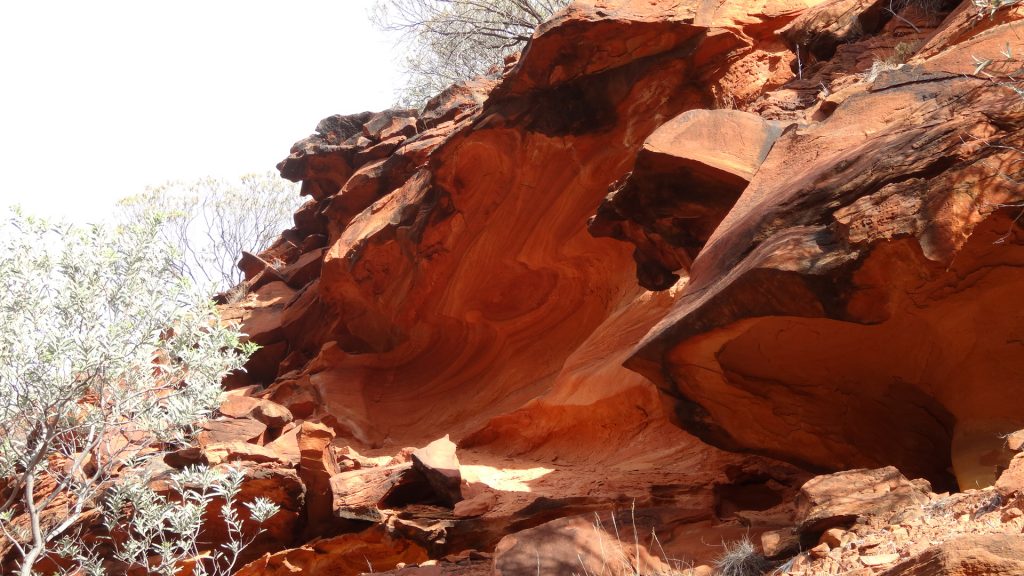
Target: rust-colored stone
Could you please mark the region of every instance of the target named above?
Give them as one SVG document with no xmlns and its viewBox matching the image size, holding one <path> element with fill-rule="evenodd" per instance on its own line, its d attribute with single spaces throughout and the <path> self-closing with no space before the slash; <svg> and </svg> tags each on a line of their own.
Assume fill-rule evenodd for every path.
<svg viewBox="0 0 1024 576">
<path fill-rule="evenodd" d="M 795 501 L 797 530 L 803 534 L 812 534 L 815 538 L 829 528 L 850 526 L 860 517 L 883 517 L 887 514 L 893 514 L 905 508 L 927 503 L 930 486 L 925 482 L 912 482 L 903 477 L 895 467 L 872 470 L 851 470 L 814 478 L 803 486 Z"/>
<path fill-rule="evenodd" d="M 455 444 L 446 436 L 412 452 L 411 459 L 414 469 L 420 472 L 427 480 L 433 489 L 446 503 L 453 506 L 463 498 L 461 490 L 461 477 Z"/>
<path fill-rule="evenodd" d="M 683 557 L 705 572 L 717 553 L 707 542 L 759 541 L 778 559 L 822 543 L 817 555 L 798 555 L 792 570 L 865 574 L 922 553 L 938 531 L 984 526 L 1011 533 L 1024 527 L 1013 490 L 937 496 L 913 478 L 926 477 L 941 489 L 990 483 L 1008 463 L 1001 436 L 1021 428 L 1019 318 L 1012 313 L 1020 290 L 1021 235 L 1014 225 L 1020 193 L 1005 174 L 1015 164 L 1023 113 L 1012 95 L 979 78 L 963 55 L 1021 51 L 1011 29 L 1022 10 L 1004 8 L 986 22 L 936 4 L 934 17 L 914 7 L 863 0 L 754 0 L 736 3 L 601 0 L 574 3 L 540 28 L 520 56 L 510 57 L 494 77 L 457 84 L 419 110 L 329 117 L 280 166 L 313 199 L 296 214 L 296 226 L 259 259 L 284 264 L 249 278 L 254 295 L 224 309 L 268 350 L 253 361 L 252 381 L 268 385 L 258 394 L 285 407 L 298 421 L 269 429 L 265 448 L 284 461 L 298 456 L 298 475 L 309 492 L 300 540 L 375 523 L 392 539 L 413 541 L 432 557 L 498 547 L 494 570 L 536 574 L 538 545 L 548 571 L 582 571 L 575 538 L 595 533 L 592 513 L 635 505 L 638 526 L 656 531 L 665 552 L 643 562 Z M 445 434 L 459 447 L 457 462 L 433 467 L 407 446 L 425 446 Z M 321 556 L 312 544 L 279 555 L 271 572 Z M 871 67 L 898 50 L 907 63 L 869 76 Z M 398 571 L 449 573 L 463 568 L 441 562 Z M 870 468 L 809 481 L 801 466 L 821 471 Z"/>
<path fill-rule="evenodd" d="M 310 576 L 356 576 L 365 572 L 374 572 L 392 569 L 399 563 L 413 563 L 425 561 L 428 557 L 422 548 L 410 542 L 391 537 L 381 527 L 373 527 L 359 533 L 349 534 L 314 541 L 297 548 L 267 555 L 245 566 L 237 572 L 237 576 L 291 576 L 298 573 Z"/>
<path fill-rule="evenodd" d="M 196 437 L 201 447 L 215 443 L 236 441 L 245 442 L 255 441 L 261 438 L 267 428 L 265 424 L 250 418 L 212 420 L 203 424 L 202 429 Z"/>
</svg>

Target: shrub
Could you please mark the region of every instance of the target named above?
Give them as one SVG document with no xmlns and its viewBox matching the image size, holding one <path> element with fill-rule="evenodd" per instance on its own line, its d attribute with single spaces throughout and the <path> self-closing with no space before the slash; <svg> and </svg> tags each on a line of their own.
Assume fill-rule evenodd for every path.
<svg viewBox="0 0 1024 576">
<path fill-rule="evenodd" d="M 979 15 L 984 16 L 993 17 L 997 11 L 1003 8 L 1014 6 L 1020 3 L 1022 0 L 972 0 L 972 2 Z"/>
<path fill-rule="evenodd" d="M 103 491 L 131 477 L 130 471 L 167 448 L 187 443 L 198 425 L 217 406 L 222 376 L 241 367 L 255 346 L 243 344 L 238 330 L 221 325 L 210 300 L 179 275 L 175 250 L 158 239 L 159 218 L 144 218 L 138 223 L 117 227 L 56 225 L 16 213 L 0 229 L 0 531 L 19 558 L 20 575 L 29 576 L 37 563 L 58 552 L 58 541 L 68 551 L 85 512 L 100 507 Z"/>
</svg>

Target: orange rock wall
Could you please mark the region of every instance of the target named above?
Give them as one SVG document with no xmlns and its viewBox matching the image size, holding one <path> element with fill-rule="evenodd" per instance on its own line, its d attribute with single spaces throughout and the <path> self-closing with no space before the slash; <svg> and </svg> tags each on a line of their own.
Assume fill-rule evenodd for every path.
<svg viewBox="0 0 1024 576">
<path fill-rule="evenodd" d="M 984 433 L 1021 424 L 1019 316 L 1012 311 L 1023 281 L 1016 210 L 1003 206 L 1022 200 L 1013 174 L 1022 116 L 1021 104 L 957 56 L 1018 42 L 1010 33 L 1019 11 L 1005 11 L 985 23 L 951 4 L 892 18 L 871 1 L 699 3 L 622 1 L 576 3 L 540 28 L 522 55 L 499 74 L 453 87 L 420 109 L 327 118 L 279 167 L 311 197 L 277 245 L 246 263 L 250 298 L 224 307 L 264 347 L 250 365 L 250 392 L 286 406 L 297 419 L 330 429 L 323 467 L 303 474 L 333 487 L 333 516 L 388 526 L 387 535 L 412 539 L 432 557 L 473 548 L 491 551 L 504 535 L 571 531 L 590 521 L 561 519 L 631 504 L 649 511 L 666 547 L 701 562 L 715 554 L 700 542 L 778 529 L 788 521 L 794 491 L 809 471 L 892 465 L 945 487 L 989 476 Z M 466 502 L 442 507 L 409 469 L 408 452 L 447 434 L 456 443 Z M 871 77 L 871 62 L 900 43 L 915 42 L 917 54 L 905 65 Z M 700 117 L 700 129 L 665 132 Z M 713 130 L 728 117 L 739 134 Z M 524 550 L 508 540 L 499 550 Z"/>
</svg>

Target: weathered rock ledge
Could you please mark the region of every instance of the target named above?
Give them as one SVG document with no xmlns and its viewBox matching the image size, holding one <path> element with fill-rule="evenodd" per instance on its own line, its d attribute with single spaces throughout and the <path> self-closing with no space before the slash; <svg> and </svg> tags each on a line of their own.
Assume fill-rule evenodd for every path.
<svg viewBox="0 0 1024 576">
<path fill-rule="evenodd" d="M 1020 571 L 1019 458 L 1000 436 L 1024 427 L 1024 319 L 1017 304 L 1024 283 L 1019 174 L 1024 105 L 1000 82 L 1015 64 L 999 54 L 1024 54 L 1015 6 L 981 18 L 971 3 L 889 3 L 867 0 L 706 3 L 611 0 L 576 3 L 547 23 L 501 76 L 456 86 L 420 109 L 328 117 L 278 167 L 310 197 L 275 246 L 242 262 L 250 295 L 222 309 L 262 346 L 199 453 L 209 461 L 249 461 L 284 474 L 303 489 L 277 539 L 243 574 L 356 574 L 368 567 L 403 574 L 596 574 L 607 568 L 607 550 L 629 549 L 633 531 L 657 534 L 660 550 L 628 553 L 651 574 L 674 558 L 701 567 L 723 551 L 712 543 L 751 538 L 762 553 L 791 573 L 966 574 L 970 565 Z M 1006 470 L 1002 488 L 946 493 L 991 485 Z M 982 73 L 972 56 L 995 60 Z"/>
</svg>

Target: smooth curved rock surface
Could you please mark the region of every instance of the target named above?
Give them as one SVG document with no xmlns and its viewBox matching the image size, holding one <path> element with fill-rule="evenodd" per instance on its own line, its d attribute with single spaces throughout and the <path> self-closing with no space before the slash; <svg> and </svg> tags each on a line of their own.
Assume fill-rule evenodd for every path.
<svg viewBox="0 0 1024 576">
<path fill-rule="evenodd" d="M 339 468 L 330 478 L 333 515 L 347 522 L 377 522 L 435 555 L 472 548 L 492 549 L 503 536 L 555 519 L 624 505 L 673 508 L 700 526 L 779 507 L 807 477 L 802 471 L 771 460 L 723 453 L 704 444 L 670 424 L 655 386 L 622 365 L 630 349 L 667 311 L 679 293 L 653 294 L 637 286 L 628 245 L 591 236 L 586 224 L 611 183 L 632 170 L 644 141 L 662 124 L 686 111 L 707 108 L 715 96 L 697 85 L 758 87 L 789 77 L 784 47 L 761 28 L 756 39 L 745 34 L 764 19 L 739 22 L 722 13 L 695 25 L 693 8 L 645 2 L 578 4 L 546 25 L 498 83 L 468 83 L 440 96 L 419 113 L 421 131 L 412 135 L 403 119 L 389 121 L 401 141 L 389 156 L 375 157 L 374 147 L 394 144 L 366 126 L 385 123 L 382 116 L 353 115 L 329 118 L 279 166 L 287 177 L 299 179 L 317 204 L 304 206 L 294 228 L 261 259 L 278 259 L 299 272 L 258 287 L 255 297 L 233 306 L 279 361 L 247 376 L 267 388 L 257 394 L 286 408 L 297 420 L 326 424 L 337 436 L 330 442 Z M 454 509 L 439 500 L 402 455 L 445 434 L 456 443 L 465 506 Z M 712 555 L 692 542 L 697 530 L 681 526 L 665 536 L 665 545 Z M 752 153 L 745 150 L 730 160 L 703 158 L 719 171 L 749 173 Z M 754 78 L 729 73 L 737 62 L 761 67 Z M 785 511 L 757 519 L 759 529 L 777 528 Z M 322 472 L 299 465 L 308 484 L 322 486 Z M 797 14 L 784 9 L 770 18 L 780 25 Z M 740 495 L 747 485 L 760 487 L 756 499 Z M 362 461 L 344 455 L 356 452 L 371 455 Z M 278 445 L 295 441 L 282 430 Z M 309 500 L 323 499 L 317 488 Z"/>
<path fill-rule="evenodd" d="M 398 183 L 392 170 L 381 196 L 348 220 L 329 220 L 330 237 L 318 283 L 297 297 L 295 322 L 308 330 L 282 328 L 289 354 L 301 354 L 308 363 L 303 373 L 320 405 L 315 415 L 335 418 L 339 435 L 370 445 L 424 445 L 441 429 L 458 441 L 501 414 L 511 412 L 550 389 L 565 360 L 609 315 L 641 293 L 630 276 L 627 247 L 592 238 L 584 227 L 608 184 L 628 172 L 644 139 L 667 119 L 706 103 L 708 96 L 690 88 L 692 81 L 721 74 L 721 59 L 755 51 L 748 39 L 730 29 L 693 26 L 687 13 L 665 20 L 664 7 L 642 3 L 574 8 L 540 30 L 521 60 L 483 103 L 410 138 L 394 155 L 413 158 L 402 150 L 427 142 L 417 167 Z M 568 46 L 588 46 L 607 29 L 623 29 L 616 39 L 623 50 L 603 52 L 598 61 Z M 316 155 L 301 146 L 282 166 L 308 166 Z M 329 207 L 347 194 L 351 180 L 325 201 Z M 560 53 L 558 77 L 540 76 Z M 567 110 L 566 101 L 587 104 Z M 289 407 L 288 399 L 275 395 L 274 400 Z"/>
<path fill-rule="evenodd" d="M 955 57 L 960 44 L 981 51 L 1002 45 L 1012 20 L 995 20 L 974 34 L 956 12 L 944 24 L 915 24 L 911 39 L 922 46 L 906 66 L 866 79 L 873 57 L 909 37 L 893 17 L 862 38 L 844 31 L 831 56 L 800 61 L 779 30 L 819 2 L 699 3 L 623 0 L 577 3 L 542 26 L 521 56 L 509 58 L 501 75 L 453 86 L 421 110 L 331 117 L 280 165 L 312 198 L 280 241 L 257 259 L 284 263 L 276 276 L 250 257 L 252 297 L 226 307 L 227 316 L 241 319 L 264 350 L 236 384 L 287 409 L 295 419 L 253 440 L 292 459 L 309 493 L 301 539 L 379 527 L 387 538 L 436 560 L 502 546 L 494 564 L 529 555 L 520 544 L 578 533 L 591 513 L 636 507 L 670 554 L 709 564 L 719 552 L 705 543 L 791 530 L 796 492 L 813 470 L 897 466 L 902 474 L 952 486 L 951 463 L 989 457 L 971 433 L 1021 413 L 1015 306 L 1022 258 L 1010 204 L 1020 196 L 998 173 L 1015 162 L 1012 151 L 985 144 L 1017 144 L 1021 110 Z M 414 452 L 448 433 L 458 458 L 440 489 L 410 462 Z M 818 19 L 802 18 L 807 34 L 831 33 Z M 418 573 L 454 569 L 456 560 L 408 569 Z M 891 558 L 891 552 L 866 550 L 849 560 Z M 557 546 L 550 565 L 573 556 Z M 609 199 L 608 184 L 625 181 Z"/>
<path fill-rule="evenodd" d="M 1001 436 L 1024 427 L 1024 336 L 1020 169 L 1024 107 L 1017 94 L 998 85 L 1012 81 L 1024 46 L 1016 33 L 1024 6 L 1006 6 L 982 18 L 971 3 L 881 3 L 874 0 L 748 0 L 742 1 L 598 0 L 574 3 L 540 28 L 530 43 L 490 76 L 456 84 L 419 109 L 331 116 L 278 166 L 310 199 L 270 249 L 241 258 L 245 284 L 220 296 L 224 321 L 238 321 L 259 349 L 242 373 L 231 374 L 220 415 L 203 429 L 199 445 L 168 454 L 166 464 L 221 463 L 246 470 L 245 498 L 268 494 L 283 507 L 248 553 L 261 555 L 240 574 L 500 574 L 604 570 L 601 542 L 629 549 L 631 527 L 658 535 L 659 552 L 631 553 L 653 571 L 671 557 L 706 575 L 724 545 L 747 537 L 780 562 L 779 574 L 965 571 L 976 560 L 991 571 L 1014 565 L 1004 535 L 1019 539 L 1024 526 L 1021 462 Z M 13 566 L 15 551 L 0 540 L 0 571 Z M 46 522 L 57 522 L 67 498 L 42 513 Z M 210 547 L 227 538 L 223 527 L 210 523 Z M 439 459 L 424 447 L 448 434 Z M 972 56 L 993 60 L 982 72 Z"/>
</svg>

